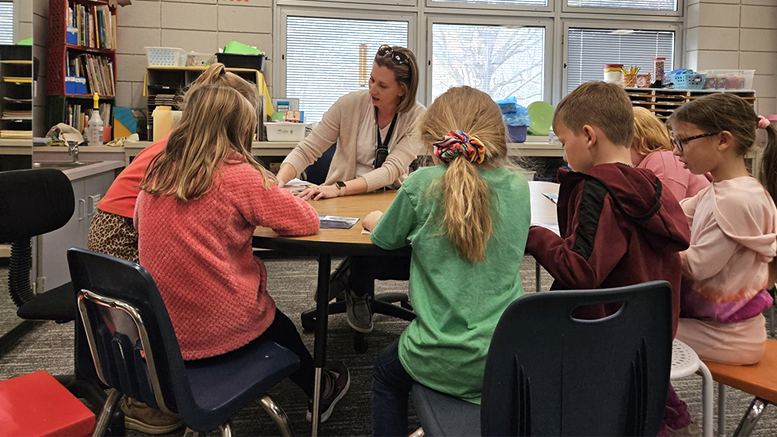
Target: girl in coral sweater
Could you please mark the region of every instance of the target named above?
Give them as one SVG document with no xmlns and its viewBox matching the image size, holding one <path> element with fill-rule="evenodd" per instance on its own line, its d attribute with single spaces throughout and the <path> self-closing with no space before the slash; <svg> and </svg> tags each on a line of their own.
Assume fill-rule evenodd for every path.
<svg viewBox="0 0 777 437">
<path fill-rule="evenodd" d="M 278 187 L 274 177 L 250 156 L 250 148 L 257 121 L 255 109 L 248 100 L 233 88 L 206 84 L 187 93 L 181 121 L 171 133 L 163 153 L 153 160 L 141 183 L 135 213 L 140 262 L 153 276 L 166 305 L 185 360 L 197 360 L 229 353 L 259 338 L 274 341 L 299 355 L 301 366 L 290 378 L 311 398 L 313 393 L 313 362 L 294 325 L 276 306 L 266 290 L 267 273 L 262 262 L 254 257 L 251 245 L 254 229 L 258 226 L 270 227 L 279 235 L 298 236 L 315 234 L 319 228 L 318 216 L 314 209 L 288 191 Z M 328 418 L 335 404 L 347 391 L 349 384 L 348 371 L 342 363 L 336 363 L 325 369 L 322 390 L 322 420 Z"/>
</svg>

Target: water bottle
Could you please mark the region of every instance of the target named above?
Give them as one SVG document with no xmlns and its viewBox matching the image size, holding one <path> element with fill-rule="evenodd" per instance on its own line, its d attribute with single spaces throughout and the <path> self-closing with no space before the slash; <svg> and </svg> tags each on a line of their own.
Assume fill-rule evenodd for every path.
<svg viewBox="0 0 777 437">
<path fill-rule="evenodd" d="M 92 115 L 88 123 L 88 142 L 89 146 L 103 146 L 103 131 L 104 125 L 99 113 L 99 97 L 97 93 L 94 93 L 93 102 L 94 100 Z"/>
</svg>

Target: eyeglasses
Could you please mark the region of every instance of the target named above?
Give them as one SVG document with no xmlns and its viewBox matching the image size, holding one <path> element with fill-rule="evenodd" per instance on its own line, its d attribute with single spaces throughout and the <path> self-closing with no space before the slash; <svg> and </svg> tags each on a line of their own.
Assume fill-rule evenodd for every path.
<svg viewBox="0 0 777 437">
<path fill-rule="evenodd" d="M 403 53 L 394 51 L 392 47 L 384 44 L 380 46 L 377 52 L 377 57 L 383 57 L 387 55 L 387 54 L 391 54 L 391 59 L 395 64 L 399 65 L 403 64 L 408 65 L 409 63 L 407 55 Z"/>
<path fill-rule="evenodd" d="M 689 137 L 683 138 L 677 138 L 673 136 L 670 138 L 672 146 L 678 149 L 682 155 L 684 144 L 688 143 L 693 140 L 713 136 L 717 135 L 721 132 L 709 132 L 711 133 L 706 133 Z"/>
</svg>

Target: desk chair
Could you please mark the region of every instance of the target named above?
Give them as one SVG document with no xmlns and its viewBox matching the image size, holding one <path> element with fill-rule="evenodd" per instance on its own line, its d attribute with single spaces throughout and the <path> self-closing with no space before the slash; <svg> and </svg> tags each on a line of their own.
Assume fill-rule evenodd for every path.
<svg viewBox="0 0 777 437">
<path fill-rule="evenodd" d="M 53 169 L 28 169 L 14 171 L 0 172 L 0 213 L 0 242 L 12 242 L 8 282 L 11 299 L 18 308 L 17 315 L 26 321 L 48 320 L 63 323 L 72 321 L 76 318 L 75 298 L 71 282 L 39 294 L 34 292 L 30 283 L 30 273 L 32 265 L 32 237 L 50 232 L 62 227 L 70 220 L 75 208 L 75 197 L 70 180 L 61 171 Z M 80 378 L 77 366 L 73 375 L 57 376 L 57 380 L 77 397 L 87 399 L 92 405 L 101 404 L 105 399 L 105 394 L 97 383 Z M 123 425 L 123 416 L 116 420 Z M 62 252 L 63 262 L 66 254 Z"/>
<path fill-rule="evenodd" d="M 100 414 L 93 436 L 102 436 L 108 420 L 123 394 L 166 412 L 177 412 L 189 428 L 200 433 L 218 429 L 223 437 L 232 435 L 230 419 L 250 402 L 256 400 L 268 412 L 284 437 L 292 434 L 285 413 L 265 392 L 281 382 L 299 367 L 299 358 L 290 351 L 271 341 L 254 341 L 239 349 L 220 356 L 194 361 L 184 361 L 172 324 L 161 296 L 150 274 L 142 267 L 132 262 L 73 247 L 67 255 L 74 288 L 78 291 L 77 304 L 79 317 L 76 321 L 77 363 L 85 375 L 100 381 L 111 389 Z"/>
<path fill-rule="evenodd" d="M 625 287 L 579 291 L 556 291 L 526 295 L 513 302 L 503 314 L 495 330 L 487 357 L 483 383 L 482 404 L 478 406 L 416 384 L 412 390 L 413 403 L 426 435 L 541 436 L 594 435 L 657 435 L 663 420 L 669 383 L 672 341 L 671 286 L 664 280 Z M 571 315 L 580 306 L 624 302 L 614 314 L 597 320 L 580 320 Z"/>
<path fill-rule="evenodd" d="M 746 411 L 733 435 L 737 437 L 749 436 L 752 432 L 766 407 L 770 404 L 777 404 L 777 352 L 777 340 L 767 338 L 765 355 L 757 364 L 744 366 L 728 365 L 709 361 L 705 362 L 711 373 L 714 381 L 718 382 L 718 436 L 725 437 L 725 387 L 729 386 L 756 396 Z"/>
</svg>

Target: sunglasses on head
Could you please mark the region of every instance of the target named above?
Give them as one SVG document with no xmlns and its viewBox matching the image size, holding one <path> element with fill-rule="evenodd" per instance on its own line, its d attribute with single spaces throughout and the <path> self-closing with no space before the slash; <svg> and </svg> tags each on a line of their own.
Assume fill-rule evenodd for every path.
<svg viewBox="0 0 777 437">
<path fill-rule="evenodd" d="M 399 52 L 395 52 L 391 46 L 385 44 L 380 46 L 377 52 L 377 57 L 384 57 L 389 54 L 391 55 L 391 59 L 396 65 L 408 64 L 408 57 L 403 53 Z"/>
<path fill-rule="evenodd" d="M 713 132 L 709 133 L 706 133 L 694 136 L 683 138 L 678 138 L 671 135 L 670 139 L 672 146 L 678 149 L 681 154 L 683 153 L 683 149 L 685 144 L 689 143 L 690 141 L 711 136 L 717 135 L 721 132 Z"/>
</svg>

